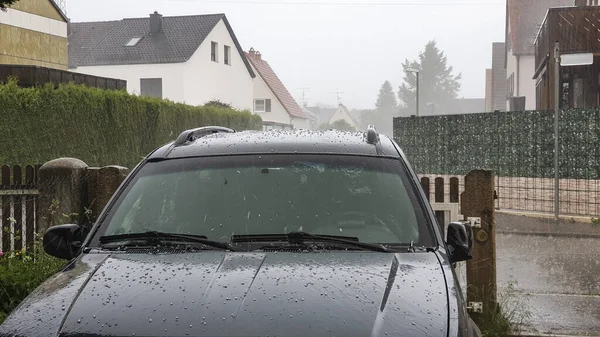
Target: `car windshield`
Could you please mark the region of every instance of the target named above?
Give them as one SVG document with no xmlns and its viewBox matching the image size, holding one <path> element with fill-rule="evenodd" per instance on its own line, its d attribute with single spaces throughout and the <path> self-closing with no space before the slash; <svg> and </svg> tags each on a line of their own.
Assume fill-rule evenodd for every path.
<svg viewBox="0 0 600 337">
<path fill-rule="evenodd" d="M 287 234 L 293 232 L 304 232 L 316 235 L 352 236 L 362 242 L 395 245 L 435 246 L 431 226 L 426 219 L 424 209 L 416 196 L 416 186 L 412 184 L 405 167 L 399 159 L 335 155 L 247 155 L 177 159 L 147 163 L 119 197 L 109 213 L 96 237 L 156 231 L 170 233 L 201 235 L 211 240 L 228 241 L 235 235 Z"/>
</svg>

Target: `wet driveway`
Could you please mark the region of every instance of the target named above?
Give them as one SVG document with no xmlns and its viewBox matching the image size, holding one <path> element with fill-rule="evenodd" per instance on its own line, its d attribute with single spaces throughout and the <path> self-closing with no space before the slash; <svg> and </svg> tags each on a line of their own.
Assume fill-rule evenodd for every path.
<svg viewBox="0 0 600 337">
<path fill-rule="evenodd" d="M 528 319 L 527 332 L 562 335 L 584 335 L 600 336 L 600 239 L 596 237 L 577 237 L 544 235 L 536 234 L 497 233 L 497 274 L 499 287 L 506 289 L 507 283 L 516 281 L 516 289 L 524 293 L 525 303 L 514 305 L 530 311 L 532 316 Z"/>
</svg>

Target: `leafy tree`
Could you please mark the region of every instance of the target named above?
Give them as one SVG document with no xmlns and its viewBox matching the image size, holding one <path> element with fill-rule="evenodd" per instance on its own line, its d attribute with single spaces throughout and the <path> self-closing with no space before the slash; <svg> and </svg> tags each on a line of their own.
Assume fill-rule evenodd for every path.
<svg viewBox="0 0 600 337">
<path fill-rule="evenodd" d="M 345 131 L 352 131 L 350 132 L 358 131 L 354 127 L 344 120 L 337 120 L 330 124 L 326 123 L 322 124 L 319 128 L 319 130 L 332 130 L 330 129 Z"/>
<path fill-rule="evenodd" d="M 377 110 L 373 109 L 366 109 L 361 111 L 360 116 L 360 126 L 362 129 L 366 129 L 369 125 L 378 125 Z"/>
<path fill-rule="evenodd" d="M 409 61 L 407 58 L 402 65 L 405 73 L 404 82 L 399 89 L 398 96 L 408 110 L 412 112 L 416 112 L 416 74 L 407 71 L 408 68 L 419 69 L 419 93 L 420 109 L 422 112 L 427 104 L 433 104 L 434 106 L 443 106 L 452 99 L 456 98 L 457 94 L 461 87 L 460 81 L 462 77 L 460 73 L 457 75 L 453 75 L 453 67 L 447 65 L 447 58 L 443 52 L 437 46 L 435 41 L 431 41 L 426 44 L 424 51 L 419 54 L 419 61 Z"/>
<path fill-rule="evenodd" d="M 9 7 L 18 1 L 19 0 L 0 0 L 0 10 L 2 10 L 4 11 Z"/>
</svg>

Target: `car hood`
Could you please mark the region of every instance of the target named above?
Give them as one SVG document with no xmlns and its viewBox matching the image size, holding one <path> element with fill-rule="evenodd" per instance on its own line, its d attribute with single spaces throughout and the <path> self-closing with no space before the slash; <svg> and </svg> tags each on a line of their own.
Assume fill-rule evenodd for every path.
<svg viewBox="0 0 600 337">
<path fill-rule="evenodd" d="M 0 329 L 0 336 L 178 336 L 337 336 L 446 336 L 448 328 L 448 294 L 443 270 L 435 253 L 400 253 L 350 252 L 328 253 L 232 253 L 212 252 L 176 254 L 86 254 L 39 288 L 14 312 Z"/>
</svg>

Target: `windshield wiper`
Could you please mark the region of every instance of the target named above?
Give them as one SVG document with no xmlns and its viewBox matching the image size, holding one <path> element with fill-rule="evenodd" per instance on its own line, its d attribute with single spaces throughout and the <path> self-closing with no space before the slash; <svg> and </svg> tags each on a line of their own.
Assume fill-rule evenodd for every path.
<svg viewBox="0 0 600 337">
<path fill-rule="evenodd" d="M 361 242 L 355 237 L 324 235 L 317 235 L 304 232 L 291 232 L 287 234 L 269 234 L 247 235 L 233 235 L 231 241 L 235 243 L 238 242 L 258 242 L 281 241 L 286 241 L 291 244 L 304 244 L 308 241 L 314 241 L 339 243 L 373 251 L 384 252 L 390 252 L 391 250 L 380 244 L 369 243 Z"/>
<path fill-rule="evenodd" d="M 216 248 L 233 251 L 239 250 L 227 242 L 225 242 L 210 240 L 205 236 L 201 235 L 181 234 L 170 233 L 155 231 L 149 231 L 142 233 L 136 233 L 115 235 L 101 236 L 99 240 L 101 244 L 118 243 L 116 242 L 142 240 L 147 243 L 158 245 L 162 243 L 166 240 L 171 240 L 180 241 L 186 243 L 197 243 Z"/>
</svg>

